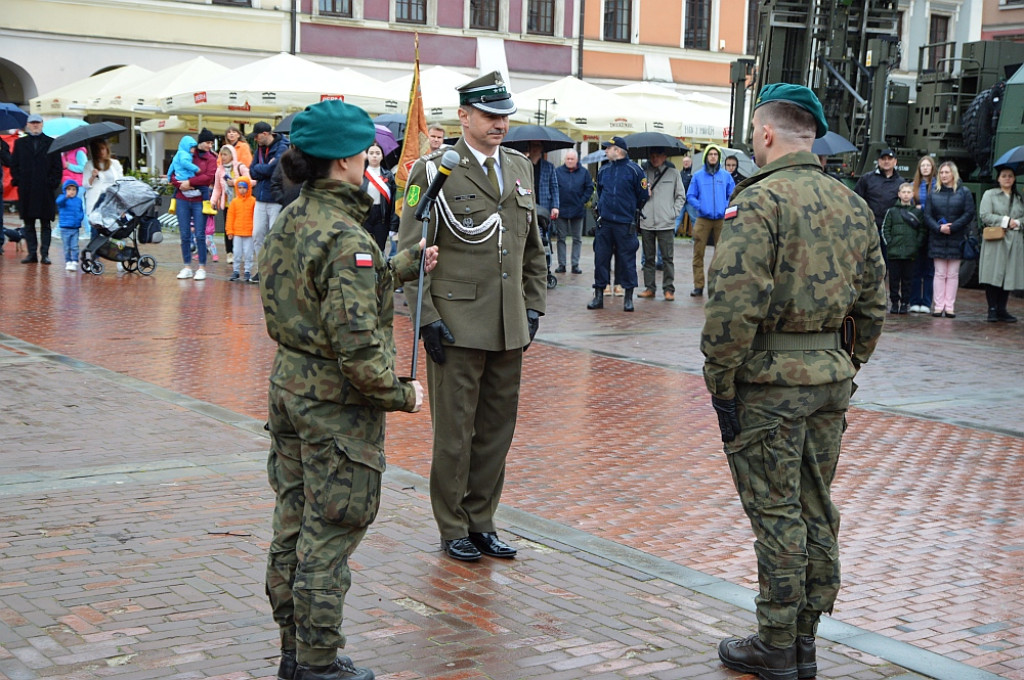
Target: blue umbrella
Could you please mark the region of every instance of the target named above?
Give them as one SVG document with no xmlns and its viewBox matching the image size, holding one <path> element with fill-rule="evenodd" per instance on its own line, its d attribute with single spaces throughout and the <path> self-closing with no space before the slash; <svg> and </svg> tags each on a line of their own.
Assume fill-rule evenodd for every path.
<svg viewBox="0 0 1024 680">
<path fill-rule="evenodd" d="M 55 138 L 64 134 L 76 128 L 88 125 L 84 120 L 73 118 L 66 118 L 62 117 L 44 121 L 43 128 L 43 133 L 51 137 Z"/>
<path fill-rule="evenodd" d="M 1011 148 L 997 159 L 993 165 L 993 169 L 1001 169 L 1004 167 L 1011 169 L 1016 174 L 1021 174 L 1021 170 L 1024 165 L 1024 145 Z"/>
<path fill-rule="evenodd" d="M 23 129 L 27 123 L 28 114 L 12 103 L 0 103 L 0 130 Z"/>
</svg>

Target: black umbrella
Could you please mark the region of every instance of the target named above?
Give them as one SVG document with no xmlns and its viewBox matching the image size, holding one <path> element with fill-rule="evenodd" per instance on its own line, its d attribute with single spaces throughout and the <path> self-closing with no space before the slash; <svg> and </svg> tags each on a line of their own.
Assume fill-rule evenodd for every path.
<svg viewBox="0 0 1024 680">
<path fill-rule="evenodd" d="M 659 148 L 663 149 L 667 155 L 672 156 L 684 155 L 690 150 L 676 138 L 665 133 L 649 131 L 626 135 L 624 139 L 629 147 L 629 155 L 634 158 L 646 158 L 652 149 Z"/>
<path fill-rule="evenodd" d="M 1021 169 L 1024 168 L 1024 144 L 1010 149 L 999 157 L 992 166 L 999 169 L 1005 167 L 1010 169 L 1016 174 L 1021 174 Z"/>
<path fill-rule="evenodd" d="M 282 119 L 273 130 L 275 133 L 289 134 L 292 122 L 297 113 L 298 112 L 296 112 L 289 114 Z"/>
<path fill-rule="evenodd" d="M 501 144 L 517 150 L 526 153 L 530 142 L 535 141 L 541 142 L 544 153 L 560 149 L 566 149 L 575 147 L 575 142 L 564 133 L 552 127 L 531 124 L 511 127 Z"/>
<path fill-rule="evenodd" d="M 0 130 L 23 129 L 27 123 L 28 114 L 12 103 L 7 103 L 0 103 Z"/>
<path fill-rule="evenodd" d="M 95 123 L 76 128 L 54 139 L 49 149 L 49 153 L 61 152 L 85 146 L 91 141 L 108 138 L 126 130 L 124 126 L 107 121 Z"/>
<path fill-rule="evenodd" d="M 829 131 L 822 137 L 814 140 L 812 147 L 812 153 L 821 156 L 829 156 L 858 151 L 858 148 L 845 138 L 835 132 Z"/>
</svg>

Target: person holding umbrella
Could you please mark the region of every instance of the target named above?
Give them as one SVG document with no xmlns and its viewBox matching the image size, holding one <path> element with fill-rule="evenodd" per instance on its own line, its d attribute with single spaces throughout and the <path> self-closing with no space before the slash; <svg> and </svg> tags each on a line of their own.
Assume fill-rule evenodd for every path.
<svg viewBox="0 0 1024 680">
<path fill-rule="evenodd" d="M 646 204 L 640 224 L 640 230 L 644 256 L 643 273 L 645 290 L 638 294 L 638 298 L 654 298 L 656 294 L 656 254 L 659 249 L 662 257 L 662 286 L 665 301 L 675 300 L 674 273 L 674 241 L 676 218 L 681 212 L 686 201 L 686 194 L 681 176 L 677 169 L 667 162 L 667 153 L 663 147 L 651 148 L 645 170 L 650 198 Z"/>
<path fill-rule="evenodd" d="M 56 213 L 55 202 L 56 192 L 60 185 L 62 167 L 59 154 L 48 153 L 54 139 L 42 133 L 43 119 L 37 113 L 27 117 L 26 136 L 19 139 L 11 155 L 11 166 L 12 184 L 19 189 L 19 211 L 24 224 L 23 230 L 28 252 L 22 263 L 51 263 L 48 254 L 51 238 L 51 225 Z M 36 224 L 38 220 L 40 231 L 37 239 Z"/>
<path fill-rule="evenodd" d="M 437 249 L 420 240 L 387 261 L 362 226 L 372 200 L 360 188 L 365 168 L 365 151 L 374 141 L 374 124 L 363 110 L 337 99 L 313 104 L 295 116 L 291 131 L 292 146 L 278 161 L 290 180 L 303 185 L 298 199 L 283 210 L 260 255 L 261 295 L 268 333 L 278 346 L 270 377 L 268 427 L 271 443 L 267 469 L 276 498 L 265 585 L 280 634 L 281 656 L 277 677 L 316 680 L 371 680 L 375 675 L 337 652 L 345 646 L 342 611 L 351 581 L 348 561 L 378 513 L 384 467 L 385 415 L 388 411 L 418 412 L 424 394 L 419 382 L 400 380 L 396 373 L 393 332 L 394 286 L 418 275 L 421 252 L 424 270 L 430 272 L 437 260 Z"/>
</svg>

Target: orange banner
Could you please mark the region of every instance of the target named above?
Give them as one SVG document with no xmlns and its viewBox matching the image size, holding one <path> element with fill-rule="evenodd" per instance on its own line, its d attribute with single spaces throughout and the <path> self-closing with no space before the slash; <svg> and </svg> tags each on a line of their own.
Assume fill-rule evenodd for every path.
<svg viewBox="0 0 1024 680">
<path fill-rule="evenodd" d="M 415 58 L 414 73 L 411 86 L 405 133 L 401 154 L 396 173 L 396 184 L 404 190 L 413 165 L 421 156 L 429 152 L 429 144 L 426 118 L 423 105 L 420 80 L 420 69 L 417 32 L 415 36 Z"/>
</svg>

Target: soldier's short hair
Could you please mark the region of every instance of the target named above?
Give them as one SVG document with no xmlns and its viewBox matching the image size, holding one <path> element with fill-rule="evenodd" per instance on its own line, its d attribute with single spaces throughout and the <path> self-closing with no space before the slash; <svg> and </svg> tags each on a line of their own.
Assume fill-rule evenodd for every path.
<svg viewBox="0 0 1024 680">
<path fill-rule="evenodd" d="M 798 137 L 814 139 L 817 131 L 817 124 L 813 114 L 794 104 L 784 101 L 771 101 L 757 108 L 756 112 L 760 114 L 762 122 L 771 123 L 778 131 Z"/>
</svg>

